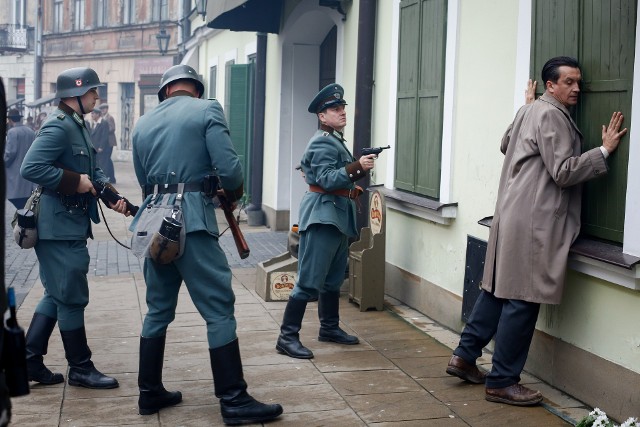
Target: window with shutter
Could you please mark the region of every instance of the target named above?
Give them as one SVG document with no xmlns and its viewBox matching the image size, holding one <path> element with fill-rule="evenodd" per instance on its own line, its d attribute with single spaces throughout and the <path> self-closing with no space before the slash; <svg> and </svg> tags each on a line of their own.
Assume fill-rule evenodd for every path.
<svg viewBox="0 0 640 427">
<path fill-rule="evenodd" d="M 395 187 L 399 189 L 413 192 L 436 199 L 439 199 L 441 163 L 443 105 L 447 0 L 403 0 L 400 4 L 400 21 L 398 73 L 396 155 Z"/>
<path fill-rule="evenodd" d="M 241 162 L 244 171 L 245 193 L 249 194 L 250 191 L 249 184 L 250 165 L 248 161 L 250 158 L 250 143 L 252 139 L 253 123 L 253 64 L 228 65 L 228 92 L 224 95 L 227 102 L 227 111 L 228 125 L 232 142 Z"/>
<path fill-rule="evenodd" d="M 631 122 L 631 107 L 637 0 L 533 0 L 532 24 L 531 75 L 538 79 L 543 65 L 549 58 L 561 55 L 575 56 L 580 63 L 583 80 L 581 98 L 577 107 L 573 113 L 576 123 L 584 136 L 584 151 L 601 145 L 601 126 L 608 123 L 613 111 L 621 111 L 625 117 L 625 126 Z M 582 217 L 582 233 L 617 242 L 623 242 L 629 147 L 629 138 L 627 134 L 622 140 L 618 150 L 608 158 L 609 172 L 606 177 L 590 181 L 584 186 Z M 544 83 L 539 81 L 538 94 L 544 91 Z"/>
</svg>

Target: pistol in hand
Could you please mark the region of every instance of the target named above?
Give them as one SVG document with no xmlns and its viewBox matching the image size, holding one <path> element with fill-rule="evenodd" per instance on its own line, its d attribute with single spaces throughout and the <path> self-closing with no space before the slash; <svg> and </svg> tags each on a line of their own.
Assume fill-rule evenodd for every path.
<svg viewBox="0 0 640 427">
<path fill-rule="evenodd" d="M 361 152 L 363 156 L 372 154 L 376 154 L 376 158 L 383 150 L 392 148 L 389 145 L 385 147 L 373 147 L 363 148 Z"/>
</svg>

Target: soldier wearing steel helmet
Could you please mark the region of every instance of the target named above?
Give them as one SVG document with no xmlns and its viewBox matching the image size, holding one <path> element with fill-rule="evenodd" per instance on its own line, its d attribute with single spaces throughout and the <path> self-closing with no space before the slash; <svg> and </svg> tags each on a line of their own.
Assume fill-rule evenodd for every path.
<svg viewBox="0 0 640 427">
<path fill-rule="evenodd" d="M 184 192 L 181 196 L 182 220 L 186 235 L 183 255 L 167 264 L 162 264 L 147 257 L 144 262 L 144 275 L 147 288 L 146 297 L 148 308 L 140 338 L 139 397 L 139 410 L 142 415 L 157 413 L 160 409 L 179 403 L 182 399 L 181 393 L 167 391 L 162 384 L 162 371 L 167 327 L 174 320 L 179 288 L 183 280 L 196 307 L 206 323 L 210 362 L 213 375 L 215 395 L 219 398 L 222 417 L 226 424 L 258 423 L 276 418 L 283 412 L 279 404 L 263 404 L 247 394 L 247 384 L 244 380 L 234 313 L 235 296 L 231 284 L 232 275 L 225 255 L 218 242 L 219 233 L 213 200 L 204 194 L 203 177 L 216 174 L 228 200 L 235 203 L 243 193 L 243 175 L 240 162 L 232 144 L 222 108 L 217 101 L 198 99 L 203 95 L 204 86 L 195 70 L 187 65 L 177 65 L 168 69 L 162 77 L 158 94 L 160 104 L 139 119 L 133 131 L 133 162 L 138 181 L 147 195 L 131 227 L 135 231 L 139 216 L 152 199 L 163 204 L 175 204 L 179 184 L 184 184 Z"/>
<path fill-rule="evenodd" d="M 362 191 L 354 183 L 365 176 L 373 168 L 375 155 L 363 156 L 356 160 L 346 146 L 343 134 L 347 121 L 343 87 L 334 83 L 326 86 L 314 97 L 308 108 L 308 112 L 316 114 L 321 126 L 311 138 L 301 159 L 300 166 L 306 182 L 309 186 L 301 202 L 298 228 L 300 236 L 298 252 L 298 276 L 286 306 L 276 347 L 278 352 L 294 358 L 309 359 L 314 357 L 313 352 L 300 342 L 299 333 L 308 301 L 317 298 L 320 326 L 318 341 L 350 345 L 358 344 L 358 337 L 347 334 L 339 325 L 339 308 L 340 288 L 343 282 L 348 258 L 348 238 L 357 236 L 355 201 Z"/>
<path fill-rule="evenodd" d="M 44 384 L 55 384 L 65 381 L 61 373 L 53 373 L 44 365 L 43 357 L 47 352 L 48 340 L 57 322 L 59 327 L 69 368 L 68 381 L 70 385 L 101 389 L 118 388 L 118 381 L 101 373 L 93 364 L 84 326 L 84 312 L 89 300 L 87 275 L 90 258 L 87 247 L 87 238 L 93 238 L 91 224 L 99 222 L 96 194 L 91 181 L 108 182 L 107 178 L 96 164 L 96 153 L 83 117 L 94 108 L 98 96 L 96 87 L 103 86 L 96 72 L 90 68 L 81 67 L 65 70 L 58 76 L 56 97 L 61 99 L 59 105 L 41 127 L 22 164 L 20 173 L 24 178 L 42 187 L 37 221 L 38 239 L 35 249 L 39 264 L 41 279 L 45 292 L 36 309 L 26 336 L 27 362 L 29 379 Z M 127 215 L 126 204 L 121 200 L 110 208 Z"/>
</svg>

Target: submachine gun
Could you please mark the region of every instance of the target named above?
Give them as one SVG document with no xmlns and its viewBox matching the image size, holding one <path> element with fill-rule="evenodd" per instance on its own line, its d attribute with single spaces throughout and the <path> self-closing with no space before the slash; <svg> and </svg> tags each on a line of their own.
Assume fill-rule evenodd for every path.
<svg viewBox="0 0 640 427">
<path fill-rule="evenodd" d="M 239 226 L 238 222 L 233 215 L 232 203 L 227 198 L 220 184 L 218 177 L 214 175 L 209 175 L 205 177 L 204 193 L 209 197 L 217 197 L 230 229 L 239 255 L 241 259 L 247 258 L 250 254 L 250 249 Z"/>
<path fill-rule="evenodd" d="M 104 202 L 107 207 L 110 207 L 109 203 L 114 204 L 122 199 L 126 202 L 127 209 L 131 214 L 135 216 L 139 209 L 139 207 L 129 202 L 126 198 L 122 196 L 116 191 L 114 187 L 107 183 L 107 184 L 100 182 L 96 181 L 92 181 L 93 186 L 96 192 L 98 197 Z"/>
<path fill-rule="evenodd" d="M 377 157 L 383 150 L 387 149 L 391 149 L 390 145 L 389 145 L 385 147 L 373 147 L 363 148 L 361 152 L 361 153 L 364 157 L 366 155 L 375 154 Z"/>
</svg>

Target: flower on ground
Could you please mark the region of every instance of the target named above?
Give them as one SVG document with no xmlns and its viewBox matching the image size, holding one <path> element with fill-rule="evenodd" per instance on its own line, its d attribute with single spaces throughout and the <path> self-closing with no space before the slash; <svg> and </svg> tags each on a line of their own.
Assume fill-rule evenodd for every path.
<svg viewBox="0 0 640 427">
<path fill-rule="evenodd" d="M 608 418 L 605 412 L 604 412 L 598 408 L 594 408 L 594 410 L 589 413 L 589 415 L 582 419 L 575 427 L 640 427 L 640 423 L 637 418 L 630 417 L 623 423 L 619 425 L 619 426 L 610 420 Z"/>
</svg>

